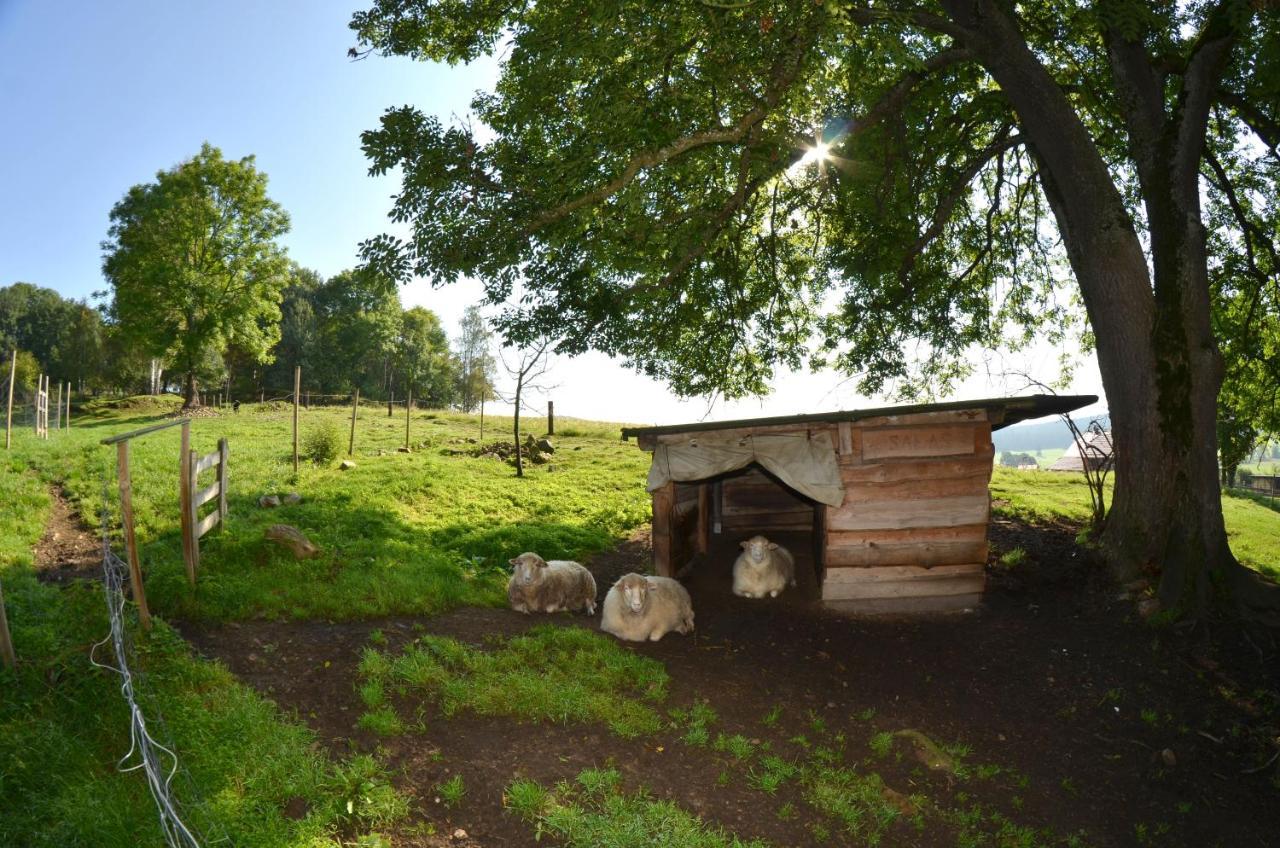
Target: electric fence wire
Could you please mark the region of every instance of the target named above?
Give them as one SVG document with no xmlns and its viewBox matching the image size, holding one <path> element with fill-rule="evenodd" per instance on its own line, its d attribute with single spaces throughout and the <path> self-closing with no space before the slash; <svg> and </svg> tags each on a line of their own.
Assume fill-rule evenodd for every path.
<svg viewBox="0 0 1280 848">
<path fill-rule="evenodd" d="M 110 517 L 104 492 L 102 516 L 104 592 L 109 613 L 110 633 L 91 649 L 89 659 L 93 666 L 120 674 L 122 694 L 130 712 L 130 748 L 117 763 L 117 769 L 122 772 L 143 771 L 158 812 L 162 831 L 168 848 L 200 848 L 200 844 L 193 832 L 182 820 L 172 789 L 174 778 L 179 772 L 179 759 L 172 750 L 156 741 L 148 729 L 147 721 L 139 702 L 135 673 L 130 667 L 128 658 L 134 654 L 126 625 L 126 586 L 128 579 L 128 566 L 111 550 L 109 537 Z M 96 652 L 108 643 L 112 645 L 116 660 L 116 665 L 96 661 Z M 173 762 L 166 767 L 165 757 Z M 137 762 L 127 765 L 135 757 Z"/>
</svg>

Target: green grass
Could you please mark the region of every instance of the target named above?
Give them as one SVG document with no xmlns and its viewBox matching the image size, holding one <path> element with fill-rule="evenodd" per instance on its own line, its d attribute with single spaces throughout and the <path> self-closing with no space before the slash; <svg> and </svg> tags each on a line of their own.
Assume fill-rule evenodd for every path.
<svg viewBox="0 0 1280 848">
<path fill-rule="evenodd" d="M 643 792 L 628 795 L 620 790 L 620 775 L 614 770 L 588 769 L 580 774 L 574 783 L 564 782 L 550 790 L 531 780 L 518 780 L 506 788 L 505 801 L 509 810 L 533 826 L 536 840 L 546 835 L 567 848 L 767 848 L 767 843 L 759 840 L 745 841 L 722 829 L 709 825 L 672 802 L 655 799 Z"/>
<path fill-rule="evenodd" d="M 446 637 L 423 636 L 394 657 L 367 648 L 360 669 L 363 690 L 373 684 L 396 688 L 412 697 L 432 696 L 446 717 L 464 710 L 488 716 L 509 716 L 521 722 L 601 722 L 626 739 L 655 732 L 663 725 L 655 706 L 666 698 L 667 673 L 661 664 L 620 647 L 614 640 L 583 629 L 543 625 L 510 640 L 495 640 L 490 650 L 483 650 Z"/>
<path fill-rule="evenodd" d="M 176 496 L 179 435 L 177 427 L 134 441 L 131 462 L 137 530 L 152 610 L 170 618 L 221 621 L 256 617 L 348 619 L 397 614 L 431 614 L 466 605 L 503 605 L 506 560 L 527 549 L 549 558 L 582 558 L 610 546 L 630 529 L 648 520 L 649 502 L 643 486 L 648 455 L 619 440 L 615 424 L 573 425 L 582 436 L 556 436 L 557 451 L 548 466 L 532 466 L 523 479 L 498 460 L 461 455 L 480 434 L 476 417 L 446 412 L 415 412 L 412 423 L 413 454 L 396 453 L 404 438 L 404 421 L 365 407 L 358 422 L 353 471 L 304 462 L 296 479 L 292 471 L 290 410 L 248 403 L 239 413 L 193 420 L 193 446 L 199 453 L 214 450 L 218 437 L 227 436 L 230 445 L 228 526 L 202 539 L 200 584 L 194 593 L 187 586 L 182 559 Z M 130 408 L 106 411 L 98 419 L 78 413 L 74 428 L 42 442 L 25 432 L 16 433 L 14 465 L 37 467 L 45 480 L 62 480 L 94 524 L 105 485 L 114 498 L 114 452 L 97 444 L 101 437 L 157 421 Z M 320 558 L 299 562 L 263 540 L 263 530 L 278 521 L 298 527 L 323 549 Z M 345 437 L 350 410 L 318 408 L 300 413 L 302 437 L 338 427 Z M 260 494 L 293 490 L 304 496 L 301 504 L 271 510 L 257 507 Z M 486 421 L 485 441 L 510 433 L 510 419 Z"/>
<path fill-rule="evenodd" d="M 1091 516 L 1088 490 L 1082 474 L 1038 471 L 1018 471 L 996 467 L 991 482 L 991 492 L 996 501 L 995 511 L 1033 523 L 1060 521 L 1079 523 L 1088 522 Z M 1224 492 L 1222 501 L 1224 518 L 1233 553 L 1243 563 L 1275 579 L 1280 579 L 1280 512 L 1274 512 L 1265 505 L 1231 492 Z M 1106 492 L 1109 504 L 1113 487 L 1109 478 Z"/>
<path fill-rule="evenodd" d="M 436 785 L 435 790 L 446 807 L 456 807 L 466 795 L 465 781 L 460 774 L 456 774 L 450 778 Z"/>
</svg>

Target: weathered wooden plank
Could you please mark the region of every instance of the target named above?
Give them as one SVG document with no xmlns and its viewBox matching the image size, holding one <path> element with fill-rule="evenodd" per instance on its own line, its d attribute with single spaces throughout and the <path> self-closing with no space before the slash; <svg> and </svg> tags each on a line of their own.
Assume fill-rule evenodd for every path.
<svg viewBox="0 0 1280 848">
<path fill-rule="evenodd" d="M 726 533 L 747 530 L 753 530 L 761 532 L 773 529 L 806 529 L 812 527 L 813 521 L 813 513 L 796 513 L 792 514 L 784 513 L 762 513 L 755 515 L 732 516 L 724 515 L 721 522 L 722 532 Z"/>
<path fill-rule="evenodd" d="M 980 593 L 965 595 L 831 600 L 823 600 L 823 606 L 835 612 L 852 615 L 912 615 L 942 613 L 952 613 L 975 608 L 981 603 L 982 597 Z"/>
<path fill-rule="evenodd" d="M 927 528 L 887 529 L 874 529 L 850 531 L 829 530 L 826 536 L 826 545 L 836 547 L 852 547 L 869 543 L 936 542 L 985 541 L 987 536 L 987 523 L 965 525 Z"/>
<path fill-rule="evenodd" d="M 197 539 L 201 538 L 217 525 L 221 518 L 220 513 L 215 510 L 211 512 L 196 523 L 195 535 Z"/>
<path fill-rule="evenodd" d="M 973 425 L 957 424 L 886 428 L 862 428 L 862 456 L 864 460 L 883 458 L 962 455 L 974 453 L 974 440 Z"/>
<path fill-rule="evenodd" d="M 888 500 L 853 504 L 829 511 L 827 518 L 829 528 L 836 530 L 856 530 L 940 527 L 986 523 L 989 512 L 989 495 L 983 495 L 919 499 L 915 500 Z"/>
<path fill-rule="evenodd" d="M 986 422 L 989 418 L 987 410 L 982 408 L 959 410 L 948 410 L 933 412 L 913 413 L 902 415 L 887 415 L 864 419 L 854 422 L 855 428 L 871 428 L 901 426 L 910 426 Z"/>
<path fill-rule="evenodd" d="M 936 597 L 981 594 L 985 586 L 985 574 L 980 571 L 951 574 L 938 573 L 945 569 L 956 569 L 964 566 L 940 566 L 933 569 L 919 569 L 919 574 L 893 579 L 876 573 L 887 569 L 828 569 L 823 586 L 823 600 L 852 600 L 886 598 Z M 876 575 L 878 579 L 850 580 L 843 572 L 853 572 L 865 575 Z"/>
<path fill-rule="evenodd" d="M 833 567 L 828 569 L 827 583 L 847 583 L 868 584 L 873 583 L 934 582 L 963 577 L 969 577 L 985 574 L 985 563 L 979 562 L 941 565 L 930 568 L 910 565 L 885 566 L 872 568 L 850 567 Z"/>
<path fill-rule="evenodd" d="M 673 576 L 676 566 L 672 558 L 673 553 L 672 534 L 672 512 L 674 497 L 674 483 L 669 482 L 652 493 L 652 526 L 651 541 L 653 556 L 654 573 L 660 576 Z"/>
<path fill-rule="evenodd" d="M 193 501 L 196 508 L 200 507 L 219 496 L 220 490 L 220 483 L 216 481 L 198 492 L 194 496 Z"/>
<path fill-rule="evenodd" d="M 967 476 L 933 478 L 929 477 L 885 483 L 863 482 L 847 485 L 843 505 L 893 500 L 908 500 L 986 494 L 988 490 L 988 481 L 984 473 L 975 473 Z"/>
<path fill-rule="evenodd" d="M 838 424 L 839 446 L 838 452 L 844 456 L 851 456 L 853 453 L 852 424 L 849 422 L 841 422 Z"/>
<path fill-rule="evenodd" d="M 709 552 L 711 529 L 710 513 L 711 501 L 709 484 L 703 483 L 698 486 L 698 499 L 697 503 L 698 515 L 698 529 L 697 548 L 699 553 L 705 556 Z"/>
<path fill-rule="evenodd" d="M 974 430 L 974 449 L 975 453 L 980 453 L 993 448 L 991 433 L 991 423 L 984 421 L 975 425 Z"/>
<path fill-rule="evenodd" d="M 929 478 L 935 479 L 962 476 L 980 476 L 989 480 L 992 470 L 993 452 L 987 451 L 971 456 L 922 460 L 903 460 L 887 459 L 840 466 L 840 470 L 843 481 L 848 486 L 865 482 L 876 482 L 880 483 Z"/>
<path fill-rule="evenodd" d="M 929 567 L 986 561 L 989 546 L 986 541 L 958 541 L 920 542 L 906 541 L 889 543 L 870 543 L 854 546 L 826 547 L 826 562 L 829 567 L 850 566 L 862 567 L 912 565 Z"/>
<path fill-rule="evenodd" d="M 685 443 L 692 439 L 703 438 L 723 439 L 732 438 L 744 438 L 748 436 L 785 433 L 805 433 L 814 435 L 826 432 L 836 432 L 836 422 L 812 422 L 807 424 L 798 423 L 720 429 L 690 433 L 662 434 L 650 437 L 658 444 L 676 444 Z M 638 441 L 643 450 L 646 436 L 639 436 Z"/>
<path fill-rule="evenodd" d="M 197 475 L 217 465 L 220 459 L 220 451 L 215 451 L 198 458 L 195 463 L 193 473 Z"/>
</svg>

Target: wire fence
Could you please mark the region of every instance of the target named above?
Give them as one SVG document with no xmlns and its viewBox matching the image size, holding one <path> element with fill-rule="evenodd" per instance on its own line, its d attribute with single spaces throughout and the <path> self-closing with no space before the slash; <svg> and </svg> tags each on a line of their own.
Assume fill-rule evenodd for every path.
<svg viewBox="0 0 1280 848">
<path fill-rule="evenodd" d="M 157 741 L 152 734 L 139 700 L 140 675 L 131 668 L 130 659 L 135 656 L 126 620 L 128 613 L 126 598 L 128 567 L 111 549 L 108 532 L 110 515 L 104 505 L 103 514 L 103 586 L 109 615 L 110 633 L 90 650 L 90 661 L 94 666 L 119 674 L 121 681 L 121 692 L 128 707 L 130 718 L 130 748 L 116 764 L 120 772 L 143 771 L 155 802 L 163 835 L 169 848 L 200 848 L 200 842 L 191 828 L 185 823 L 173 791 L 173 782 L 180 772 L 179 760 L 173 750 Z M 115 655 L 115 664 L 99 661 L 96 654 L 109 643 Z M 157 722 L 163 730 L 163 722 L 157 714 Z"/>
</svg>

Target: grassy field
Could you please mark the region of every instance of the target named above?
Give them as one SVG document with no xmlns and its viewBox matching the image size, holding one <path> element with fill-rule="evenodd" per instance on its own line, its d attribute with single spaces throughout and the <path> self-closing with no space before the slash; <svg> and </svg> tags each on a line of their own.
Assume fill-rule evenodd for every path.
<svg viewBox="0 0 1280 848">
<path fill-rule="evenodd" d="M 412 454 L 399 453 L 405 422 L 373 407 L 361 411 L 353 470 L 306 462 L 295 479 L 290 456 L 290 413 L 285 407 L 245 408 L 238 414 L 193 421 L 193 447 L 205 453 L 224 435 L 231 443 L 229 525 L 203 540 L 199 587 L 187 587 L 178 536 L 176 428 L 135 441 L 131 461 L 139 543 L 151 608 L 161 619 L 352 618 L 397 613 L 433 613 L 459 606 L 502 604 L 505 559 L 528 548 L 550 557 L 586 556 L 647 519 L 643 458 L 633 445 L 620 444 L 616 426 L 561 419 L 558 451 L 549 465 L 531 466 L 522 481 L 501 461 L 462 455 L 480 435 L 476 418 L 416 411 L 411 422 Z M 113 847 L 160 845 L 154 806 L 139 775 L 117 774 L 113 764 L 128 748 L 127 717 L 116 679 L 88 665 L 88 648 L 107 633 L 105 603 L 95 585 L 56 588 L 35 580 L 33 550 L 42 534 L 50 506 L 49 484 L 60 482 L 93 527 L 104 502 L 114 510 L 114 452 L 97 444 L 101 437 L 151 423 L 173 404 L 142 398 L 78 413 L 74 428 L 41 442 L 22 429 L 0 471 L 0 576 L 20 664 L 17 673 L 0 671 L 0 845 Z M 162 716 L 161 735 L 183 755 L 178 792 L 188 803 L 188 822 L 211 838 L 252 846 L 315 846 L 345 844 L 396 821 L 406 809 L 379 763 L 369 755 L 336 762 L 321 752 L 312 733 L 236 680 L 220 665 L 199 660 L 163 621 L 137 647 L 149 715 Z M 298 563 L 263 540 L 262 530 L 280 521 L 305 531 L 324 551 L 320 558 Z M 345 459 L 349 409 L 303 412 L 303 437 L 335 430 Z M 270 510 L 256 506 L 261 493 L 298 491 L 302 504 Z M 510 430 L 510 419 L 486 421 L 485 442 Z M 308 811 L 300 820 L 282 813 L 291 800 Z"/>
<path fill-rule="evenodd" d="M 170 429 L 136 441 L 132 461 L 138 535 L 149 600 L 160 621 L 152 635 L 137 638 L 145 705 L 161 735 L 180 752 L 184 775 L 175 783 L 191 822 L 213 841 L 286 848 L 385 844 L 374 833 L 394 828 L 409 807 L 375 752 L 341 759 L 326 754 L 311 731 L 234 678 L 222 665 L 198 659 L 164 620 L 223 622 L 254 618 L 332 620 L 439 613 L 461 606 L 502 606 L 506 559 L 528 549 L 550 558 L 582 558 L 611 546 L 648 518 L 647 455 L 619 439 L 617 425 L 561 419 L 553 457 L 518 480 L 505 462 L 471 454 L 509 433 L 511 420 L 487 420 L 483 441 L 476 417 L 444 412 L 414 412 L 408 453 L 401 453 L 405 421 L 373 406 L 361 410 L 353 468 L 342 472 L 349 409 L 318 409 L 302 414 L 303 442 L 312 448 L 339 445 L 335 455 L 292 472 L 289 407 L 270 404 L 193 422 L 193 447 L 205 453 L 224 435 L 230 442 L 230 521 L 203 541 L 198 587 L 188 588 L 180 550 L 177 501 L 178 430 Z M 105 606 L 96 586 L 53 587 L 35 580 L 33 552 L 50 513 L 50 485 L 60 484 L 93 527 L 103 506 L 114 512 L 114 453 L 98 444 L 101 437 L 158 421 L 173 403 L 140 398 L 79 411 L 74 429 L 42 442 L 21 430 L 0 471 L 0 576 L 21 663 L 16 673 L 0 671 L 0 845 L 113 847 L 160 845 L 154 807 L 139 774 L 118 774 L 114 763 L 129 747 L 118 679 L 88 664 L 89 647 L 107 633 Z M 664 722 L 666 668 L 587 631 L 540 628 L 518 638 L 493 640 L 482 649 L 427 635 L 396 652 L 370 647 L 352 685 L 365 705 L 358 726 L 384 738 L 405 732 L 414 715 L 401 708 L 407 698 L 434 703 L 440 716 L 517 714 L 532 721 L 600 722 L 621 738 L 644 736 Z M 663 822 L 691 845 L 740 844 L 670 803 L 620 789 L 605 769 L 552 788 L 520 780 L 509 787 L 510 807 L 536 830 L 569 845 L 630 844 L 618 834 Z M 874 836 L 888 815 L 873 777 L 821 758 L 791 764 L 754 752 L 746 736 L 711 733 L 711 716 L 684 715 L 686 743 L 751 762 L 751 780 L 802 784 L 807 805 L 850 835 Z M 1087 519 L 1088 495 L 1078 476 L 996 469 L 991 486 L 1000 510 L 1035 521 Z M 1227 524 L 1239 557 L 1276 575 L 1280 514 L 1242 498 L 1226 498 Z M 320 558 L 298 562 L 264 540 L 262 531 L 278 521 L 298 527 L 322 548 Z M 292 491 L 302 496 L 300 505 L 259 508 L 259 495 Z M 468 791 L 461 779 L 437 788 L 441 797 L 461 799 Z"/>
<path fill-rule="evenodd" d="M 1021 471 L 995 467 L 990 487 L 998 512 L 1017 517 L 1032 523 L 1063 520 L 1075 523 L 1086 523 L 1090 517 L 1090 503 L 1088 490 L 1082 474 L 1039 471 Z M 1240 561 L 1276 579 L 1280 579 L 1280 514 L 1242 494 L 1223 492 L 1223 513 L 1232 550 Z M 1107 497 L 1109 504 L 1113 486 L 1113 478 L 1108 480 Z"/>
</svg>

